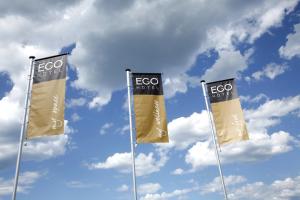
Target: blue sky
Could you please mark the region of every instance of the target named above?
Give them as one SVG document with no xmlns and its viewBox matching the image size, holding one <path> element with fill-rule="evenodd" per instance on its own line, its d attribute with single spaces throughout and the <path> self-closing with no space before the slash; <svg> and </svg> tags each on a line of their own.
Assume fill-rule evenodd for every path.
<svg viewBox="0 0 300 200">
<path fill-rule="evenodd" d="M 65 113 L 66 129 L 65 135 L 39 138 L 26 141 L 21 167 L 20 185 L 17 199 L 24 200 L 106 199 L 113 200 L 132 199 L 132 188 L 126 81 L 125 69 L 129 67 L 135 72 L 163 72 L 170 144 L 141 144 L 136 147 L 136 156 L 138 195 L 140 200 L 223 199 L 210 132 L 200 80 L 212 81 L 235 77 L 250 137 L 249 141 L 223 145 L 220 155 L 230 200 L 261 200 L 268 199 L 291 200 L 300 199 L 300 135 L 299 131 L 300 105 L 299 81 L 300 33 L 300 3 L 295 0 L 232 1 L 128 0 L 97 1 L 93 0 L 42 1 L 30 0 L 26 5 L 20 1 L 0 2 L 0 39 L 1 43 L 0 54 L 0 200 L 9 200 L 11 195 L 23 109 L 29 64 L 28 56 L 34 55 L 38 58 L 70 51 Z"/>
</svg>

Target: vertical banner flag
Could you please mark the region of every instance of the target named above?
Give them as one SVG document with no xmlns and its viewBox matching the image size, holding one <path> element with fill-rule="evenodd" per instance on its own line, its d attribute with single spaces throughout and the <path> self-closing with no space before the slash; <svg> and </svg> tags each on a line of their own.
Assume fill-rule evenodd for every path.
<svg viewBox="0 0 300 200">
<path fill-rule="evenodd" d="M 211 105 L 211 107 L 219 144 L 223 144 L 235 141 L 248 140 L 249 138 L 247 131 L 246 125 L 243 114 L 236 87 L 234 79 L 225 80 L 208 83 L 207 84 L 208 93 Z"/>
<path fill-rule="evenodd" d="M 64 54 L 35 60 L 34 63 L 34 71 L 32 87 L 32 92 L 29 115 L 29 121 L 27 133 L 27 138 L 30 138 L 38 136 L 54 135 L 63 134 L 64 132 L 64 106 L 66 78 L 66 73 L 67 55 Z"/>
<path fill-rule="evenodd" d="M 134 102 L 135 120 L 136 126 L 136 139 L 137 143 L 166 143 L 169 141 L 167 129 L 167 122 L 165 108 L 161 75 L 160 73 L 132 73 L 133 88 Z"/>
</svg>

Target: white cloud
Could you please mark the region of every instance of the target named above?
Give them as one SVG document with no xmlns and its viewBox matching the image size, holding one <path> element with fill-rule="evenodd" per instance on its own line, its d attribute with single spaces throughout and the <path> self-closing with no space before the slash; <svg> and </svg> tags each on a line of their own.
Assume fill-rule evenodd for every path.
<svg viewBox="0 0 300 200">
<path fill-rule="evenodd" d="M 155 172 L 159 172 L 162 167 L 164 167 L 169 158 L 165 152 L 158 152 L 157 154 L 159 155 L 159 159 L 157 159 L 155 158 L 153 153 L 150 153 L 147 155 L 140 153 L 136 158 L 136 171 L 138 176 L 141 176 L 150 174 Z"/>
<path fill-rule="evenodd" d="M 259 118 L 276 117 L 281 117 L 288 114 L 293 111 L 295 110 L 299 110 L 300 108 L 300 95 L 296 95 L 298 96 L 284 98 L 280 99 L 272 100 L 267 101 L 267 102 L 255 109 L 246 110 L 245 112 L 246 118 L 253 119 Z"/>
<path fill-rule="evenodd" d="M 167 155 L 163 153 L 158 153 L 160 154 L 160 158 L 159 159 L 155 159 L 154 154 L 150 153 L 147 155 L 143 153 L 141 153 L 136 156 L 135 160 L 136 168 L 136 175 L 139 176 L 144 176 L 152 173 L 157 172 L 161 169 L 160 168 L 164 166 L 168 159 Z M 91 163 L 87 165 L 89 169 L 114 169 L 121 173 L 131 173 L 132 160 L 131 159 L 131 153 L 116 153 L 113 155 L 108 157 L 105 162 L 93 163 Z"/>
<path fill-rule="evenodd" d="M 169 148 L 173 147 L 177 149 L 185 149 L 196 141 L 208 139 L 209 135 L 210 128 L 209 125 L 206 111 L 202 111 L 201 113 L 194 113 L 187 117 L 183 117 L 177 118 L 168 123 L 169 140 L 169 144 L 158 145 L 159 147 L 164 148 Z"/>
<path fill-rule="evenodd" d="M 174 175 L 182 175 L 184 172 L 184 170 L 180 168 L 175 169 L 172 173 Z"/>
<path fill-rule="evenodd" d="M 300 195 L 300 177 L 288 178 L 281 180 L 277 180 L 269 185 L 262 182 L 248 183 L 246 178 L 242 176 L 233 175 L 224 177 L 225 182 L 227 187 L 229 188 L 228 193 L 228 198 L 234 200 L 263 200 L 267 199 L 290 200 L 294 200 L 299 199 Z M 197 185 L 184 189 L 177 189 L 171 192 L 166 192 L 151 194 L 147 194 L 141 197 L 141 200 L 157 200 L 180 199 L 189 199 L 189 193 L 196 192 L 200 192 L 202 196 L 212 193 L 223 193 L 223 192 L 219 177 L 215 177 L 210 183 L 201 186 Z"/>
<path fill-rule="evenodd" d="M 109 129 L 113 127 L 113 123 L 105 123 L 100 129 L 100 131 L 99 131 L 101 135 L 105 135 Z"/>
<path fill-rule="evenodd" d="M 189 84 L 190 85 L 194 86 L 196 82 L 196 84 L 200 82 L 200 80 L 197 82 L 198 79 L 194 77 L 191 77 L 186 74 L 182 74 L 174 76 L 170 77 L 167 77 L 164 81 L 164 95 L 166 98 L 170 98 L 175 96 L 176 93 L 186 93 L 188 89 Z"/>
<path fill-rule="evenodd" d="M 61 135 L 43 137 L 39 137 L 24 141 L 23 154 L 22 159 L 26 161 L 31 160 L 43 160 L 48 159 L 59 156 L 64 154 L 69 146 L 71 146 L 70 141 L 70 135 L 74 130 L 68 126 L 68 122 L 69 121 L 65 120 L 65 134 Z M 15 163 L 16 155 L 17 155 L 18 145 L 17 141 L 14 141 L 13 138 L 8 137 L 8 138 L 0 136 L 0 142 L 2 142 L 5 144 L 0 146 L 0 169 L 6 167 Z"/>
<path fill-rule="evenodd" d="M 167 155 L 160 153 L 160 159 L 155 159 L 153 153 L 149 153 L 148 155 L 141 153 L 136 156 L 135 160 L 136 170 L 136 175 L 139 176 L 143 176 L 157 172 L 165 165 L 168 159 Z M 93 163 L 91 163 L 87 165 L 89 169 L 114 169 L 121 173 L 131 173 L 131 168 L 132 164 L 131 159 L 131 153 L 116 153 L 113 155 L 108 157 L 105 162 Z"/>
<path fill-rule="evenodd" d="M 125 4 L 109 4 L 109 12 L 103 8 L 107 7 L 108 3 L 100 2 L 85 9 L 89 10 L 82 19 L 82 24 L 86 24 L 84 30 L 94 30 L 84 34 L 79 33 L 79 41 L 71 60 L 78 68 L 79 79 L 75 83 L 76 87 L 97 91 L 99 95 L 108 96 L 111 92 L 125 87 L 125 74 L 124 70 L 126 66 L 132 66 L 133 71 L 163 71 L 166 80 L 179 86 L 165 92 L 171 96 L 178 92 L 185 92 L 187 88 L 187 80 L 184 75 L 192 66 L 198 54 L 212 48 L 217 48 L 220 54 L 225 55 L 228 51 L 231 58 L 236 60 L 235 64 L 240 64 L 235 71 L 227 75 L 233 76 L 236 71 L 241 71 L 246 68 L 244 59 L 239 53 L 232 50 L 232 41 L 234 37 L 239 41 L 246 40 L 251 43 L 273 26 L 279 26 L 284 16 L 292 10 L 297 2 L 293 1 L 259 2 L 250 2 L 234 5 L 223 3 L 208 2 L 204 3 L 190 0 L 183 2 L 166 1 L 162 2 L 152 1 L 132 1 Z M 90 25 L 93 20 L 97 20 L 102 25 L 101 29 Z M 217 35 L 216 26 L 222 34 Z M 118 15 L 113 14 L 117 9 Z M 184 76 L 175 76 L 182 73 Z M 184 11 L 189 10 L 189 15 Z M 105 23 L 108 18 L 110 23 Z M 107 74 L 114 74 L 108 77 Z M 202 27 L 200 29 L 194 27 Z"/>
<path fill-rule="evenodd" d="M 107 95 L 98 96 L 94 97 L 92 101 L 88 104 L 90 109 L 94 108 L 98 108 L 96 109 L 101 110 L 101 108 L 110 102 L 111 98 L 111 94 L 107 94 Z"/>
<path fill-rule="evenodd" d="M 126 112 L 128 112 L 128 107 L 129 109 L 128 102 L 128 98 L 127 94 L 125 95 L 124 96 L 124 102 L 122 106 L 122 109 Z"/>
<path fill-rule="evenodd" d="M 38 3 L 34 0 L 29 0 L 27 5 L 22 3 L 23 2 L 15 1 L 15 0 L 9 3 L 7 2 L 1 2 L 0 5 L 1 17 L 13 15 L 17 13 L 19 15 L 33 20 L 37 18 L 42 21 L 47 20 L 53 20 L 54 17 L 59 17 L 59 14 L 50 12 L 50 10 L 55 10 L 59 7 L 61 11 L 63 11 L 68 7 L 73 5 L 79 2 L 79 0 L 67 0 L 63 2 L 62 2 L 58 0 L 54 0 L 50 2 L 46 1 L 39 1 Z M 49 11 L 42 11 L 40 8 L 43 7 L 47 7 Z"/>
<path fill-rule="evenodd" d="M 261 93 L 255 96 L 256 97 L 246 96 L 239 96 L 240 100 L 243 102 L 253 103 L 257 103 L 261 101 L 262 100 L 269 100 L 269 97 L 265 94 Z"/>
<path fill-rule="evenodd" d="M 81 118 L 77 113 L 73 113 L 71 117 L 71 118 L 73 122 L 77 122 L 77 121 L 81 120 Z"/>
<path fill-rule="evenodd" d="M 293 147 L 293 143 L 297 142 L 295 138 L 290 133 L 283 131 L 278 131 L 268 135 L 268 128 L 276 125 L 280 123 L 280 118 L 285 116 L 293 112 L 299 111 L 300 107 L 300 96 L 296 96 L 274 100 L 268 100 L 257 108 L 253 109 L 245 110 L 245 117 L 246 117 L 250 138 L 250 140 L 237 143 L 234 143 L 222 146 L 221 159 L 222 163 L 243 162 L 266 159 L 272 156 L 290 151 Z M 189 149 L 185 157 L 186 163 L 192 166 L 192 170 L 202 169 L 202 168 L 207 166 L 216 165 L 216 161 L 214 153 L 214 147 L 210 141 L 199 141 L 195 140 L 196 143 Z"/>
<path fill-rule="evenodd" d="M 193 170 L 194 169 L 197 169 L 201 167 L 207 166 L 214 165 L 216 164 L 216 160 L 213 147 L 209 147 L 210 143 L 209 141 L 205 142 L 198 142 L 191 148 L 188 151 L 185 158 L 186 163 L 192 165 Z"/>
<path fill-rule="evenodd" d="M 88 165 L 89 168 L 92 169 L 116 169 L 121 172 L 124 173 L 129 173 L 131 168 L 131 154 L 129 153 L 115 153 L 115 154 L 107 158 L 105 162 L 93 163 Z"/>
<path fill-rule="evenodd" d="M 27 171 L 27 172 L 22 173 L 19 178 L 18 191 L 18 192 L 23 193 L 28 193 L 35 183 L 36 182 L 44 175 L 44 173 L 31 171 Z M 14 179 L 8 180 L 4 180 L 4 179 L 0 177 L 0 197 L 2 196 L 11 195 L 13 188 Z"/>
<path fill-rule="evenodd" d="M 138 190 L 137 190 L 139 195 L 152 194 L 157 192 L 161 189 L 161 185 L 158 183 L 145 183 L 147 184 L 143 184 L 139 185 Z"/>
<path fill-rule="evenodd" d="M 296 24 L 298 25 L 295 25 L 295 32 L 287 36 L 287 41 L 285 45 L 281 47 L 280 46 L 279 52 L 282 58 L 290 59 L 294 57 L 295 56 L 299 57 L 300 53 L 300 24 Z"/>
<path fill-rule="evenodd" d="M 272 127 L 279 124 L 282 117 L 295 113 L 295 118 L 300 110 L 300 96 L 290 97 L 280 99 L 270 100 L 265 94 L 260 94 L 253 98 L 249 97 L 244 97 L 244 100 L 250 102 L 258 102 L 262 99 L 267 99 L 256 108 L 245 110 L 244 111 L 248 129 L 250 140 L 237 143 L 229 144 L 222 146 L 221 158 L 223 163 L 244 162 L 266 159 L 279 154 L 285 153 L 293 149 L 293 144 L 297 142 L 297 139 L 293 137 L 290 133 L 280 130 L 272 133 L 268 133 L 268 128 Z M 192 166 L 192 171 L 216 164 L 214 149 L 212 145 L 211 136 L 208 118 L 206 110 L 199 113 L 194 113 L 187 117 L 182 117 L 172 120 L 168 125 L 170 143 L 162 145 L 154 145 L 159 149 L 169 150 L 172 148 L 179 150 L 183 150 L 189 148 L 185 158 L 185 162 Z M 180 172 L 180 170 L 175 172 Z"/>
<path fill-rule="evenodd" d="M 34 7 L 22 6 L 18 3 L 14 6 L 3 4 L 0 19 L 0 27 L 2 31 L 0 35 L 1 43 L 5 47 L 0 52 L 0 57 L 7 58 L 11 55 L 19 55 L 14 60 L 8 59 L 3 59 L 0 64 L 0 71 L 7 71 L 12 77 L 24 64 L 24 60 L 31 54 L 38 56 L 55 54 L 63 46 L 76 42 L 77 47 L 70 58 L 78 72 L 78 77 L 73 86 L 97 92 L 95 98 L 89 103 L 89 107 L 99 109 L 110 101 L 112 92 L 125 87 L 125 66 L 132 66 L 134 71 L 163 71 L 166 79 L 180 87 L 174 87 L 170 90 L 170 94 L 186 91 L 187 85 L 186 73 L 193 65 L 199 53 L 204 52 L 214 47 L 222 55 L 231 50 L 232 57 L 241 60 L 239 53 L 232 51 L 233 37 L 238 41 L 245 41 L 252 42 L 271 27 L 279 25 L 286 14 L 293 10 L 298 1 L 275 1 L 249 2 L 241 4 L 231 4 L 212 1 L 204 3 L 190 0 L 184 2 L 178 1 L 138 1 L 134 0 L 125 2 L 116 1 L 112 3 L 104 1 L 82 0 L 84 1 L 68 1 L 69 3 L 54 2 L 32 3 L 34 5 L 42 5 L 48 9 L 40 18 L 41 10 Z M 12 78 L 13 83 L 18 85 L 19 79 Z M 29 48 L 36 51 L 24 51 Z M 102 26 L 94 26 L 95 22 Z M 60 15 L 55 11 L 60 10 Z M 156 15 L 152 15 L 155 11 Z"/>
<path fill-rule="evenodd" d="M 284 65 L 279 65 L 275 63 L 271 63 L 267 65 L 262 69 L 264 70 L 258 71 L 252 74 L 252 77 L 256 80 L 260 80 L 264 77 L 266 77 L 272 80 L 276 78 L 277 76 L 282 74 L 288 69 L 287 65 L 283 64 Z"/>
<path fill-rule="evenodd" d="M 45 139 L 46 138 L 40 139 L 38 139 L 31 141 L 26 142 L 26 146 L 23 149 L 24 155 L 24 159 L 27 160 L 42 160 L 47 159 L 58 156 L 58 155 L 62 155 L 65 153 L 66 149 L 66 145 L 68 141 L 68 136 L 64 135 L 60 135 L 62 136 L 55 136 Z"/>
<path fill-rule="evenodd" d="M 80 189 L 89 188 L 99 187 L 101 186 L 100 184 L 96 184 L 86 183 L 79 181 L 68 181 L 67 183 L 66 181 L 66 186 L 70 188 Z"/>
<path fill-rule="evenodd" d="M 228 197 L 233 200 L 263 200 L 267 199 L 286 200 L 295 200 L 300 198 L 300 176 L 292 178 L 287 178 L 283 180 L 277 180 L 272 183 L 269 185 L 262 182 L 257 182 L 249 184 L 247 184 L 229 193 Z"/>
<path fill-rule="evenodd" d="M 241 72 L 247 68 L 247 56 L 242 56 L 240 52 L 236 51 L 226 50 L 223 50 L 219 51 L 219 58 L 213 66 L 205 71 L 205 74 L 200 78 L 209 82 L 210 81 L 214 81 L 222 79 L 238 77 L 240 72 Z"/>
<path fill-rule="evenodd" d="M 27 160 L 43 160 L 48 159 L 62 155 L 64 155 L 68 147 L 71 146 L 70 141 L 71 136 L 69 135 L 75 131 L 72 128 L 68 126 L 68 122 L 69 121 L 65 120 L 65 134 L 57 135 L 53 136 L 39 137 L 32 139 L 26 141 L 25 144 L 26 144 L 23 149 L 24 155 L 24 159 Z"/>
<path fill-rule="evenodd" d="M 222 185 L 220 177 L 216 177 L 209 183 L 201 187 L 201 194 L 213 193 L 221 191 L 223 191 Z M 224 179 L 224 180 L 226 187 L 227 187 L 239 184 L 246 182 L 247 179 L 245 177 L 241 176 L 238 176 L 233 175 L 229 176 L 225 176 Z"/>
<path fill-rule="evenodd" d="M 87 99 L 86 99 L 82 97 L 74 99 L 71 99 L 69 100 L 66 105 L 68 106 L 66 107 L 74 107 L 83 106 L 87 103 Z"/>
<path fill-rule="evenodd" d="M 223 147 L 222 148 L 222 152 L 220 153 L 221 161 L 224 164 L 236 162 L 246 162 L 259 160 L 266 159 L 272 156 L 279 154 L 285 153 L 292 150 L 291 143 L 295 141 L 293 137 L 287 132 L 280 131 L 272 134 L 270 136 L 266 134 L 261 134 L 257 135 L 257 138 L 252 138 L 248 141 L 241 142 L 237 143 L 229 144 Z M 198 142 L 191 148 L 188 151 L 185 158 L 186 163 L 191 165 L 193 170 L 201 169 L 207 166 L 217 165 L 216 160 L 214 152 L 214 148 L 211 143 L 212 142 L 206 141 L 208 142 Z"/>
<path fill-rule="evenodd" d="M 241 42 L 252 43 L 271 27 L 276 27 L 280 26 L 282 21 L 286 14 L 292 11 L 297 2 L 289 1 L 284 1 L 277 2 L 271 6 L 270 2 L 261 2 L 261 8 L 255 7 L 249 12 L 239 16 L 234 20 L 221 26 L 215 26 L 207 30 L 207 38 L 201 48 L 204 51 L 210 49 L 214 49 L 219 53 L 219 58 L 213 66 L 205 71 L 204 75 L 200 78 L 209 81 L 235 77 L 239 78 L 241 72 L 248 68 L 247 63 L 248 59 L 252 54 L 254 50 L 250 49 L 243 55 L 238 51 L 235 50 L 234 44 Z M 267 6 L 269 9 L 264 10 Z M 246 80 L 250 78 L 247 76 Z"/>
<path fill-rule="evenodd" d="M 116 131 L 116 132 L 121 134 L 122 135 L 123 135 L 127 133 L 129 133 L 130 127 L 129 125 L 126 125 L 121 128 L 118 128 Z"/>
<path fill-rule="evenodd" d="M 127 192 L 129 189 L 128 185 L 124 184 L 122 185 L 118 188 L 117 189 L 118 192 Z"/>
<path fill-rule="evenodd" d="M 246 178 L 242 176 L 238 176 L 230 175 L 232 176 L 224 177 L 226 186 L 230 188 L 228 191 L 228 198 L 234 200 L 263 200 L 267 199 L 286 200 L 295 200 L 300 198 L 300 177 L 288 178 L 281 180 L 276 180 L 269 184 L 263 183 L 265 182 L 246 183 Z M 221 179 L 217 176 L 212 182 L 200 187 L 201 193 L 203 195 L 211 193 L 215 193 L 217 192 L 222 193 Z"/>
<path fill-rule="evenodd" d="M 297 2 L 291 1 L 280 1 L 270 9 L 263 13 L 258 14 L 260 15 L 257 19 L 253 24 L 256 24 L 251 28 L 254 28 L 250 31 L 253 31 L 250 38 L 253 40 L 254 39 L 258 37 L 268 30 L 269 28 L 273 26 L 277 27 L 280 26 L 283 19 L 286 14 L 292 11 Z M 259 27 L 259 30 L 255 30 L 256 27 Z M 266 3 L 265 1 L 265 5 L 271 2 Z"/>
<path fill-rule="evenodd" d="M 187 194 L 193 191 L 193 189 L 177 189 L 179 190 L 175 190 L 172 192 L 168 192 L 170 193 L 165 192 L 158 194 L 146 194 L 145 196 L 141 197 L 141 200 L 164 200 L 178 198 L 176 199 L 181 199 L 185 197 L 186 197 Z"/>
</svg>

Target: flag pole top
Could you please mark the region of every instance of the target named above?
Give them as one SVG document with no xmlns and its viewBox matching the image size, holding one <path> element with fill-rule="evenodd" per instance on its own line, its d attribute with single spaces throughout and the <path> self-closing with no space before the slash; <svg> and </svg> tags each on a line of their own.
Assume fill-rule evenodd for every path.
<svg viewBox="0 0 300 200">
<path fill-rule="evenodd" d="M 205 82 L 205 80 L 201 80 L 200 82 L 203 83 L 201 82 Z"/>
<path fill-rule="evenodd" d="M 35 59 L 35 56 L 29 56 L 29 59 Z"/>
<path fill-rule="evenodd" d="M 128 72 L 127 71 L 131 72 L 132 71 L 128 68 L 124 71 Z"/>
</svg>

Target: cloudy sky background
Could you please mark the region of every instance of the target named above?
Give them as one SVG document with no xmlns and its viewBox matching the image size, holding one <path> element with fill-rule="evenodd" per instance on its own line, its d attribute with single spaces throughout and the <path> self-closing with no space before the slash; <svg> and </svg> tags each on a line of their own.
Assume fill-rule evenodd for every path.
<svg viewBox="0 0 300 200">
<path fill-rule="evenodd" d="M 181 0 L 70 0 L 64 1 L 30 0 L 25 2 L 14 0 L 0 2 L 0 113 L 0 200 L 11 199 L 12 186 L 22 117 L 29 64 L 28 56 L 33 55 L 38 58 L 70 51 L 66 100 L 66 133 L 60 136 L 37 138 L 26 142 L 22 162 L 18 199 L 46 200 L 85 199 L 132 199 L 132 190 L 127 98 L 125 69 L 129 67 L 136 72 L 163 72 L 170 144 L 138 145 L 136 149 L 137 180 L 139 200 L 204 199 L 223 199 L 202 93 L 199 81 L 203 79 L 210 81 L 235 77 L 250 136 L 250 141 L 224 145 L 220 154 L 230 199 L 260 200 L 276 198 L 280 200 L 295 200 L 300 198 L 300 135 L 299 131 L 300 105 L 299 81 L 300 31 L 300 3 L 295 0 L 257 0 L 251 1 Z"/>
</svg>

